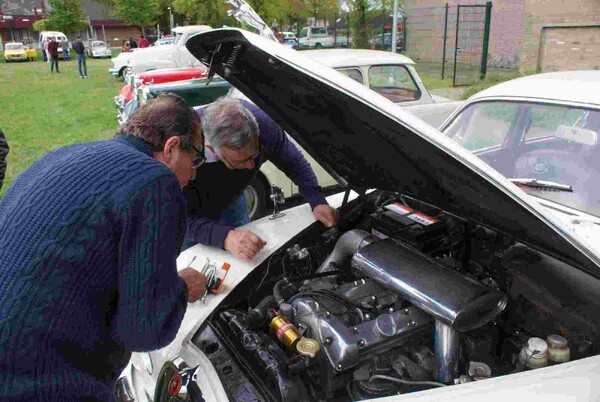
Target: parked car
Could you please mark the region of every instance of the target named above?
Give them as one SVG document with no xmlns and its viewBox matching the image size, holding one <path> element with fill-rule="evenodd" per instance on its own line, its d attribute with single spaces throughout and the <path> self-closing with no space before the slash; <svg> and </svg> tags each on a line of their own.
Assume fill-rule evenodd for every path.
<svg viewBox="0 0 600 402">
<path fill-rule="evenodd" d="M 153 70 L 131 76 L 129 80 L 122 88 L 119 94 L 114 99 L 117 110 L 117 118 L 121 124 L 127 118 L 123 114 L 125 107 L 132 99 L 137 88 L 151 84 L 157 84 L 175 81 L 187 80 L 189 79 L 206 77 L 208 71 L 202 66 L 191 68 L 161 69 Z"/>
<path fill-rule="evenodd" d="M 89 45 L 85 48 L 89 57 L 94 58 L 111 58 L 112 56 L 111 50 L 105 42 L 96 40 L 94 41 L 90 41 Z"/>
<path fill-rule="evenodd" d="M 600 146 L 597 141 L 600 130 L 600 71 L 572 71 L 540 74 L 516 79 L 497 85 L 470 97 L 441 127 L 443 133 L 463 146 L 510 180 L 522 187 L 525 192 L 552 210 L 568 211 L 565 222 L 576 230 L 585 230 L 586 222 L 600 223 Z"/>
<path fill-rule="evenodd" d="M 282 43 L 284 45 L 293 49 L 298 49 L 299 45 L 297 39 L 293 38 L 283 38 Z"/>
<path fill-rule="evenodd" d="M 189 305 L 178 334 L 167 347 L 148 353 L 135 353 L 118 384 L 117 394 L 139 400 L 154 395 L 154 401 L 191 397 L 208 401 L 241 400 L 281 400 L 289 401 L 379 399 L 410 401 L 551 400 L 597 400 L 600 396 L 600 384 L 593 380 L 599 368 L 600 241 L 591 242 L 556 216 L 564 212 L 543 206 L 466 149 L 413 116 L 351 80 L 317 64 L 303 55 L 242 30 L 222 29 L 197 35 L 187 45 L 198 59 L 228 60 L 234 47 L 241 46 L 233 63 L 212 65 L 216 72 L 239 86 L 310 153 L 357 194 L 330 200 L 340 206 L 341 219 L 336 229 L 327 229 L 315 221 L 307 204 L 288 211 L 282 218 L 256 220 L 243 228 L 257 232 L 268 243 L 252 262 L 243 261 L 222 250 L 198 245 L 183 252 L 178 259 L 180 269 L 190 265 L 211 273 L 217 293 L 210 292 L 203 302 Z M 593 82 L 583 90 L 597 97 Z M 588 225 L 590 232 L 598 233 L 597 225 Z M 577 98 L 566 102 L 576 107 Z"/>
<path fill-rule="evenodd" d="M 297 37 L 295 33 L 294 32 L 284 31 L 282 32 L 281 32 L 283 40 L 288 39 L 293 39 L 297 40 Z"/>
<path fill-rule="evenodd" d="M 53 38 L 59 43 L 58 52 L 58 57 L 61 61 L 62 60 L 63 48 L 59 45 L 64 41 L 68 41 L 67 37 L 63 32 L 57 31 L 41 31 L 39 37 L 39 43 L 38 48 L 46 39 Z"/>
<path fill-rule="evenodd" d="M 299 42 L 299 46 L 306 48 L 329 48 L 334 46 L 334 42 L 335 40 L 333 36 L 329 35 L 325 26 L 311 26 L 309 27 L 303 27 L 298 37 Z"/>
<path fill-rule="evenodd" d="M 113 67 L 108 71 L 116 77 L 123 77 L 123 81 L 127 81 L 129 75 L 157 69 L 171 68 L 192 67 L 200 66 L 200 64 L 186 49 L 185 44 L 190 37 L 197 33 L 210 29 L 208 25 L 193 25 L 189 26 L 177 27 L 172 30 L 176 35 L 173 45 L 149 47 L 139 50 L 127 57 L 120 60 L 113 59 Z"/>
<path fill-rule="evenodd" d="M 5 44 L 4 52 L 3 56 L 6 63 L 17 61 L 28 61 L 33 58 L 27 54 L 27 47 L 21 43 L 15 42 L 10 43 Z"/>
<path fill-rule="evenodd" d="M 369 44 L 375 49 L 379 49 L 387 51 L 390 51 L 392 44 L 392 32 L 387 32 L 389 33 L 379 34 L 375 35 L 372 39 L 369 40 Z M 400 31 L 397 35 L 396 51 L 400 52 L 404 50 L 403 41 L 403 35 Z"/>
<path fill-rule="evenodd" d="M 168 37 L 163 37 L 157 40 L 156 41 L 153 45 L 154 46 L 159 46 L 172 45 L 175 40 L 175 36 L 166 36 Z"/>
</svg>

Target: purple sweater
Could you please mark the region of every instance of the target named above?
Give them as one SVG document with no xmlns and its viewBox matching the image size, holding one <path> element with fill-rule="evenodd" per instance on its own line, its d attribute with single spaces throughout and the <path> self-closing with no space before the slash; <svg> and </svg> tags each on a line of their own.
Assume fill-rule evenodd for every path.
<svg viewBox="0 0 600 402">
<path fill-rule="evenodd" d="M 238 199 L 250 181 L 257 173 L 263 163 L 270 161 L 290 178 L 299 188 L 299 192 L 313 208 L 318 205 L 327 203 L 325 198 L 319 187 L 318 182 L 311 166 L 287 135 L 268 115 L 255 105 L 248 102 L 242 102 L 252 113 L 258 122 L 261 154 L 255 161 L 255 167 L 251 169 L 228 169 L 224 163 L 220 161 L 204 164 L 197 170 L 196 179 L 185 188 L 188 205 L 188 219 L 186 239 L 194 242 L 221 248 L 227 234 L 234 227 L 215 221 L 217 217 Z M 201 117 L 205 108 L 201 108 L 197 112 Z"/>
</svg>

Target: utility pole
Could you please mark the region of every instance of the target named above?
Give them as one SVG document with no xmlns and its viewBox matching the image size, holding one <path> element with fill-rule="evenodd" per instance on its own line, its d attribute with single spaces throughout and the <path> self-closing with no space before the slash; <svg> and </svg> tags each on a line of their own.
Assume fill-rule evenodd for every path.
<svg viewBox="0 0 600 402">
<path fill-rule="evenodd" d="M 397 27 L 398 23 L 398 0 L 394 0 L 393 13 L 393 19 L 392 24 L 393 22 L 392 31 L 392 36 L 391 47 L 390 51 L 394 53 L 396 53 L 397 45 L 397 35 L 398 31 Z"/>
</svg>

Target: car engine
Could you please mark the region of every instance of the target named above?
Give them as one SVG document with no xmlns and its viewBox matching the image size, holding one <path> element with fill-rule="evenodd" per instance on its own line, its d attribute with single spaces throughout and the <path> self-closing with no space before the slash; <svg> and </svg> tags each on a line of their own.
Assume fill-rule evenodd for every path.
<svg viewBox="0 0 600 402">
<path fill-rule="evenodd" d="M 202 350 L 214 365 L 231 400 L 295 401 L 369 399 L 476 381 L 576 359 L 598 353 L 598 319 L 594 313 L 600 296 L 598 280 L 571 266 L 502 234 L 409 197 L 376 190 L 348 204 L 341 210 L 343 219 L 336 229 L 326 229 L 318 224 L 312 225 L 271 256 L 237 286 L 194 336 L 192 342 Z"/>
</svg>

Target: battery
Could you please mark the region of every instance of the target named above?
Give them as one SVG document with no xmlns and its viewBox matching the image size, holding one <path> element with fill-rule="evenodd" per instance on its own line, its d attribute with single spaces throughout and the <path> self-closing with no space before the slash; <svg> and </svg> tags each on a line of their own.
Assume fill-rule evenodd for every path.
<svg viewBox="0 0 600 402">
<path fill-rule="evenodd" d="M 442 220 L 399 203 L 394 203 L 384 206 L 383 210 L 371 214 L 371 233 L 380 239 L 387 238 L 392 238 L 402 240 L 421 250 L 429 249 L 438 238 L 445 233 L 445 225 Z"/>
</svg>

